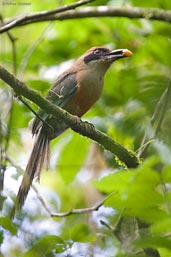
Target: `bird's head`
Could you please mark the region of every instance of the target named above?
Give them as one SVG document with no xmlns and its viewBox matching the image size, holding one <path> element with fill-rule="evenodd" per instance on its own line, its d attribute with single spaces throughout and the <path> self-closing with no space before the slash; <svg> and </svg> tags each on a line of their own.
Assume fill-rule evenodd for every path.
<svg viewBox="0 0 171 257">
<path fill-rule="evenodd" d="M 111 50 L 105 47 L 99 46 L 97 47 L 93 47 L 91 48 L 82 56 L 84 63 L 88 66 L 92 68 L 102 68 L 106 71 L 113 62 L 119 59 L 132 56 L 132 52 L 126 49 L 119 49 L 111 51 Z"/>
<path fill-rule="evenodd" d="M 112 62 L 119 59 L 126 57 L 132 56 L 132 52 L 127 49 L 119 49 L 111 51 L 111 50 L 105 47 L 104 47 L 98 46 L 100 47 L 93 47 L 88 50 L 84 55 L 84 59 L 85 63 L 94 62 Z"/>
</svg>

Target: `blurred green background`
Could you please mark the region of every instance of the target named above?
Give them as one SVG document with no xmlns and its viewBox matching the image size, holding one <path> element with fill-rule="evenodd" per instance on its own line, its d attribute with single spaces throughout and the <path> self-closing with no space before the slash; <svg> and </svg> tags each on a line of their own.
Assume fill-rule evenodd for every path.
<svg viewBox="0 0 171 257">
<path fill-rule="evenodd" d="M 171 256 L 170 232 L 171 228 L 170 190 L 171 174 L 170 170 L 171 158 L 171 117 L 170 100 L 164 110 L 162 125 L 155 141 L 150 146 L 143 156 L 144 162 L 140 167 L 134 170 L 125 171 L 121 164 L 108 152 L 88 139 L 75 133 L 70 129 L 51 143 L 51 164 L 48 172 L 43 172 L 39 189 L 52 211 L 67 211 L 73 208 L 90 207 L 103 198 L 103 194 L 118 192 L 108 200 L 102 210 L 94 214 L 75 215 L 60 219 L 51 219 L 34 193 L 29 194 L 22 214 L 18 214 L 13 225 L 9 223 L 8 214 L 15 196 L 22 174 L 21 170 L 10 168 L 14 166 L 8 163 L 5 175 L 5 199 L 0 222 L 3 228 L 0 232 L 0 241 L 2 245 L 2 256 L 78 256 L 121 256 L 128 256 L 128 252 L 107 227 L 101 225 L 100 220 L 104 220 L 113 227 L 120 216 L 134 216 L 151 224 L 150 230 L 152 235 L 149 240 L 145 239 L 139 242 L 131 242 L 132 256 L 142 247 L 151 247 L 158 248 L 162 257 Z M 105 45 L 112 49 L 127 48 L 133 52 L 133 56 L 116 62 L 111 67 L 106 75 L 103 93 L 101 98 L 82 119 L 93 123 L 96 128 L 104 132 L 129 149 L 137 152 L 146 131 L 149 140 L 153 137 L 159 118 L 156 119 L 153 128 L 150 124 L 150 120 L 163 93 L 168 85 L 171 72 L 171 27 L 170 23 L 145 19 L 132 19 L 121 17 L 93 18 L 77 19 L 49 22 L 41 22 L 14 28 L 8 33 L 0 34 L 0 64 L 13 73 L 28 85 L 45 95 L 55 78 L 62 70 L 66 69 L 71 62 L 85 52 L 88 48 L 98 45 Z M 16 99 L 12 101 L 10 88 L 0 80 L 1 146 L 7 150 L 8 155 L 18 166 L 25 168 L 33 142 L 28 126 L 28 121 L 34 117 L 28 108 Z M 53 9 L 74 2 L 58 0 L 26 1 L 29 5 L 22 5 L 16 0 L 14 5 L 0 2 L 0 13 L 3 20 L 10 19 L 33 12 Z M 130 8 L 137 7 L 171 10 L 171 0 L 136 1 L 126 0 L 110 1 L 96 1 L 89 6 L 102 6 Z M 163 110 L 157 109 L 158 116 Z M 29 102 L 32 107 L 37 110 L 36 106 Z"/>
</svg>

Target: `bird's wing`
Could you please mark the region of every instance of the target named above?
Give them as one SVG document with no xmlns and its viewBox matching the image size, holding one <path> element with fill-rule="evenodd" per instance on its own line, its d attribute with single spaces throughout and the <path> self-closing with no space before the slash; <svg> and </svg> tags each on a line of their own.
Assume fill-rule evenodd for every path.
<svg viewBox="0 0 171 257">
<path fill-rule="evenodd" d="M 65 105 L 75 92 L 77 88 L 76 75 L 76 73 L 66 73 L 59 77 L 52 88 L 50 89 L 48 94 L 46 98 L 55 104 L 61 107 L 64 107 Z"/>
<path fill-rule="evenodd" d="M 61 107 L 64 108 L 66 104 L 71 98 L 77 89 L 76 74 L 77 73 L 65 73 L 60 76 L 49 91 L 46 97 L 47 99 L 56 105 Z M 32 125 L 32 131 L 33 135 L 38 133 L 39 128 L 42 126 L 42 122 L 39 118 L 40 116 L 42 120 L 46 121 L 49 116 L 44 110 L 40 109 L 39 109 L 37 113 L 38 114 L 34 119 Z"/>
</svg>

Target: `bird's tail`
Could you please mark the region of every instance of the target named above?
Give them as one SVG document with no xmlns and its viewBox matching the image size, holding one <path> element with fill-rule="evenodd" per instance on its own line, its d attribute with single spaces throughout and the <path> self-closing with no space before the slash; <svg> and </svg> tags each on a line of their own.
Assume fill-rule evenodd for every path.
<svg viewBox="0 0 171 257">
<path fill-rule="evenodd" d="M 40 174 L 43 164 L 45 164 L 47 169 L 48 168 L 49 158 L 49 142 L 50 142 L 49 138 L 45 132 L 43 132 L 40 128 L 40 130 L 35 141 L 31 155 L 26 168 L 22 182 L 18 192 L 17 197 L 15 208 L 16 209 L 21 209 L 24 204 L 25 201 L 29 191 L 31 185 L 34 178 L 35 176 L 39 181 L 40 175 Z"/>
</svg>

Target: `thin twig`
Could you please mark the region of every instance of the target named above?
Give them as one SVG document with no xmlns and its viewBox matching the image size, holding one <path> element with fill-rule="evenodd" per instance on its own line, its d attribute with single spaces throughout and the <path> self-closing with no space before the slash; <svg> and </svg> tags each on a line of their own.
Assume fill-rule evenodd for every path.
<svg viewBox="0 0 171 257">
<path fill-rule="evenodd" d="M 26 52 L 23 57 L 19 68 L 19 73 L 18 75 L 21 79 L 21 75 L 24 73 L 24 69 L 25 70 L 29 59 L 32 54 L 38 45 L 40 44 L 44 37 L 46 32 L 48 31 L 51 25 L 51 21 L 45 28 L 39 36 L 29 48 Z"/>
<path fill-rule="evenodd" d="M 78 209 L 72 209 L 66 212 L 55 213 L 51 213 L 51 217 L 64 217 L 74 214 L 83 214 L 95 211 L 98 211 L 101 206 L 104 205 L 105 201 L 107 200 L 115 194 L 115 192 L 112 193 L 103 199 L 103 200 L 91 207 Z"/>
<path fill-rule="evenodd" d="M 0 147 L 0 151 L 4 154 L 4 156 L 9 163 L 15 168 L 21 172 L 23 173 L 24 171 L 20 166 L 16 164 L 13 160 L 8 154 L 2 147 Z"/>
<path fill-rule="evenodd" d="M 100 223 L 106 227 L 113 233 L 114 233 L 115 229 L 116 228 L 112 226 L 107 223 L 105 222 L 107 221 L 101 220 L 100 219 Z"/>
<path fill-rule="evenodd" d="M 113 192 L 103 199 L 103 200 L 91 207 L 79 209 L 73 209 L 69 211 L 65 212 L 57 213 L 52 213 L 50 209 L 44 199 L 40 194 L 36 187 L 37 186 L 32 185 L 32 187 L 36 194 L 38 198 L 42 205 L 51 217 L 63 217 L 68 216 L 72 214 L 82 214 L 94 211 L 98 211 L 98 210 L 106 201 L 107 200 L 115 194 L 117 193 L 115 192 Z M 21 171 L 24 172 L 24 170 L 14 162 L 10 156 L 5 152 L 4 153 L 4 149 L 0 148 L 4 154 L 6 159 L 10 162 L 12 166 Z"/>
<path fill-rule="evenodd" d="M 7 34 L 12 46 L 12 53 L 13 67 L 13 72 L 16 76 L 17 72 L 17 58 L 16 47 L 16 43 L 15 45 L 16 41 L 16 38 L 12 36 L 12 34 L 8 31 L 7 30 Z"/>
<path fill-rule="evenodd" d="M 37 196 L 37 197 L 46 211 L 47 211 L 50 216 L 51 216 L 51 212 L 48 206 L 47 207 L 47 202 L 46 204 L 45 200 L 40 194 L 36 187 L 36 185 L 35 187 L 32 183 L 32 187 L 35 192 Z"/>
<path fill-rule="evenodd" d="M 45 34 L 51 25 L 51 23 L 49 23 L 38 38 L 28 50 L 25 54 L 20 65 L 19 72 L 19 76 L 20 78 L 22 73 L 23 75 L 24 69 L 25 69 L 29 58 L 38 45 L 42 40 Z M 46 122 L 46 121 L 42 119 L 38 113 L 34 111 L 32 107 L 28 104 L 26 100 L 22 100 L 24 99 L 20 96 L 21 97 L 18 97 L 21 102 L 34 114 L 37 118 L 45 124 L 52 130 L 54 129 Z"/>
<path fill-rule="evenodd" d="M 26 100 L 22 100 L 24 99 L 20 96 L 16 97 L 32 112 L 41 122 L 42 120 L 42 123 L 46 124 L 47 127 L 53 131 L 53 127 L 49 124 L 45 121 L 47 120 L 42 119 L 42 117 L 37 113 L 39 112 L 34 111 L 34 109 L 28 104 Z"/>
<path fill-rule="evenodd" d="M 13 94 L 14 93 L 10 92 L 11 94 L 9 98 L 10 98 L 9 101 L 10 108 L 9 109 L 9 115 L 7 127 L 8 129 L 8 133 L 6 134 L 5 143 L 5 151 L 7 151 L 9 144 L 10 137 L 11 133 L 10 133 L 13 112 L 14 100 Z M 10 42 L 11 42 L 12 52 L 13 68 L 13 74 L 16 75 L 17 71 L 17 59 L 16 46 L 15 41 L 16 43 L 16 38 L 14 38 L 12 34 L 8 31 L 6 33 Z M 0 17 L 1 24 L 5 23 L 3 21 L 3 18 L 1 14 Z"/>
<path fill-rule="evenodd" d="M 17 73 L 17 57 L 16 50 L 16 46 L 15 41 L 16 43 L 16 38 L 14 37 L 13 36 L 8 30 L 6 33 L 11 43 L 12 48 L 12 52 L 13 68 L 13 74 L 16 75 Z M 4 21 L 2 16 L 0 13 L 0 19 L 2 26 L 4 25 Z"/>
</svg>

